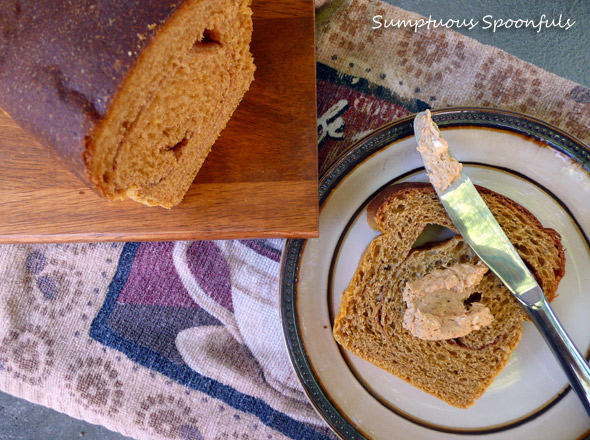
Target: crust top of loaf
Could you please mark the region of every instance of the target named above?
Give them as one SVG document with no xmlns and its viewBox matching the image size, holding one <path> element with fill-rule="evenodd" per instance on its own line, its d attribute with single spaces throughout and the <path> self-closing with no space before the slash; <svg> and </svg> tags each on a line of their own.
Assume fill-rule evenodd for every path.
<svg viewBox="0 0 590 440">
<path fill-rule="evenodd" d="M 52 1 L 32 0 L 24 2 L 11 2 L 0 14 L 0 79 L 0 105 L 17 123 L 46 144 L 57 150 L 65 157 L 72 157 L 76 169 L 81 167 L 84 138 L 97 121 L 105 117 L 109 106 L 122 81 L 159 28 L 184 2 L 161 0 Z"/>
</svg>

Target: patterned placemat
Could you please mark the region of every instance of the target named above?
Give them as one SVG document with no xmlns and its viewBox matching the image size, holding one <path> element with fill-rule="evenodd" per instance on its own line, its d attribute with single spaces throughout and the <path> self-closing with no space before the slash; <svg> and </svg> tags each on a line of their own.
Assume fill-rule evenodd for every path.
<svg viewBox="0 0 590 440">
<path fill-rule="evenodd" d="M 289 363 L 282 336 L 278 308 L 278 274 L 283 240 L 237 240 L 231 241 L 0 246 L 0 389 L 9 393 L 140 439 L 331 439 L 336 438 L 309 405 Z M 446 29 L 412 31 L 407 28 L 371 29 L 373 16 L 379 14 L 394 19 L 415 19 L 419 16 L 374 0 L 340 0 L 318 8 L 317 27 L 318 140 L 321 171 L 355 140 L 386 122 L 424 109 L 452 106 L 493 106 L 534 116 L 563 128 L 587 143 L 590 139 L 590 90 L 537 68 L 494 47 L 486 46 Z"/>
</svg>

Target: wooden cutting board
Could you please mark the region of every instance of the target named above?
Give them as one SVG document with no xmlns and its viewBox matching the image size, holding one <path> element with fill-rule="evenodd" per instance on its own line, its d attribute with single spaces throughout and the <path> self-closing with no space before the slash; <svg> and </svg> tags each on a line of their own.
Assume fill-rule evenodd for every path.
<svg viewBox="0 0 590 440">
<path fill-rule="evenodd" d="M 126 241 L 282 237 L 317 237 L 318 227 L 317 148 L 314 27 L 314 9 L 312 0 L 254 0 L 252 5 L 254 30 L 251 48 L 257 68 L 253 84 L 215 145 L 183 202 L 170 210 L 157 207 L 149 208 L 133 201 L 113 202 L 103 200 L 66 169 L 50 150 L 41 145 L 0 111 L 0 243 L 36 242 Z"/>
</svg>

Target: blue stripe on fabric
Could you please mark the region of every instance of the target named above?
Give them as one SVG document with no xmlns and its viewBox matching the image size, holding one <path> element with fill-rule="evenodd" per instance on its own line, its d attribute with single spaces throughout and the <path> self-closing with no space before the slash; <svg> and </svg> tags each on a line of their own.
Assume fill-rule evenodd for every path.
<svg viewBox="0 0 590 440">
<path fill-rule="evenodd" d="M 91 324 L 90 337 L 105 345 L 120 351 L 133 361 L 147 368 L 158 372 L 167 376 L 186 387 L 199 391 L 224 402 L 236 409 L 256 416 L 266 425 L 293 439 L 330 440 L 330 438 L 304 424 L 274 409 L 262 400 L 239 392 L 233 388 L 210 378 L 199 374 L 186 365 L 175 364 L 160 354 L 144 346 L 139 345 L 115 332 L 108 327 L 108 320 L 116 305 L 117 299 L 128 279 L 140 243 L 126 243 L 120 257 L 117 270 L 113 280 L 109 286 L 103 306 Z"/>
</svg>

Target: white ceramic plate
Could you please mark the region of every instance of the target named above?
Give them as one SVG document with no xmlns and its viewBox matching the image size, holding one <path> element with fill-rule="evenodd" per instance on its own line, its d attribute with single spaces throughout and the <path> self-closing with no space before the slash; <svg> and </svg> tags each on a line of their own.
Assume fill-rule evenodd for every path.
<svg viewBox="0 0 590 440">
<path fill-rule="evenodd" d="M 283 254 L 281 286 L 281 308 L 285 338 L 293 364 L 312 403 L 337 434 L 344 438 L 399 439 L 463 438 L 472 437 L 489 439 L 572 439 L 589 438 L 590 419 L 567 382 L 566 377 L 533 324 L 525 322 L 523 338 L 506 367 L 474 406 L 466 410 L 453 407 L 340 348 L 332 336 L 333 319 L 338 312 L 342 292 L 347 286 L 367 245 L 376 234 L 366 223 L 366 205 L 377 192 L 388 184 L 409 181 L 427 181 L 412 133 L 411 117 L 382 128 L 360 141 L 342 156 L 320 181 L 320 234 L 318 239 L 288 241 Z M 544 225 L 560 232 L 566 253 L 566 274 L 561 283 L 553 307 L 567 332 L 587 357 L 590 342 L 590 149 L 556 128 L 525 116 L 488 109 L 450 109 L 433 113 L 456 157 L 465 164 L 465 170 L 474 182 L 507 196 L 529 209 Z"/>
</svg>

